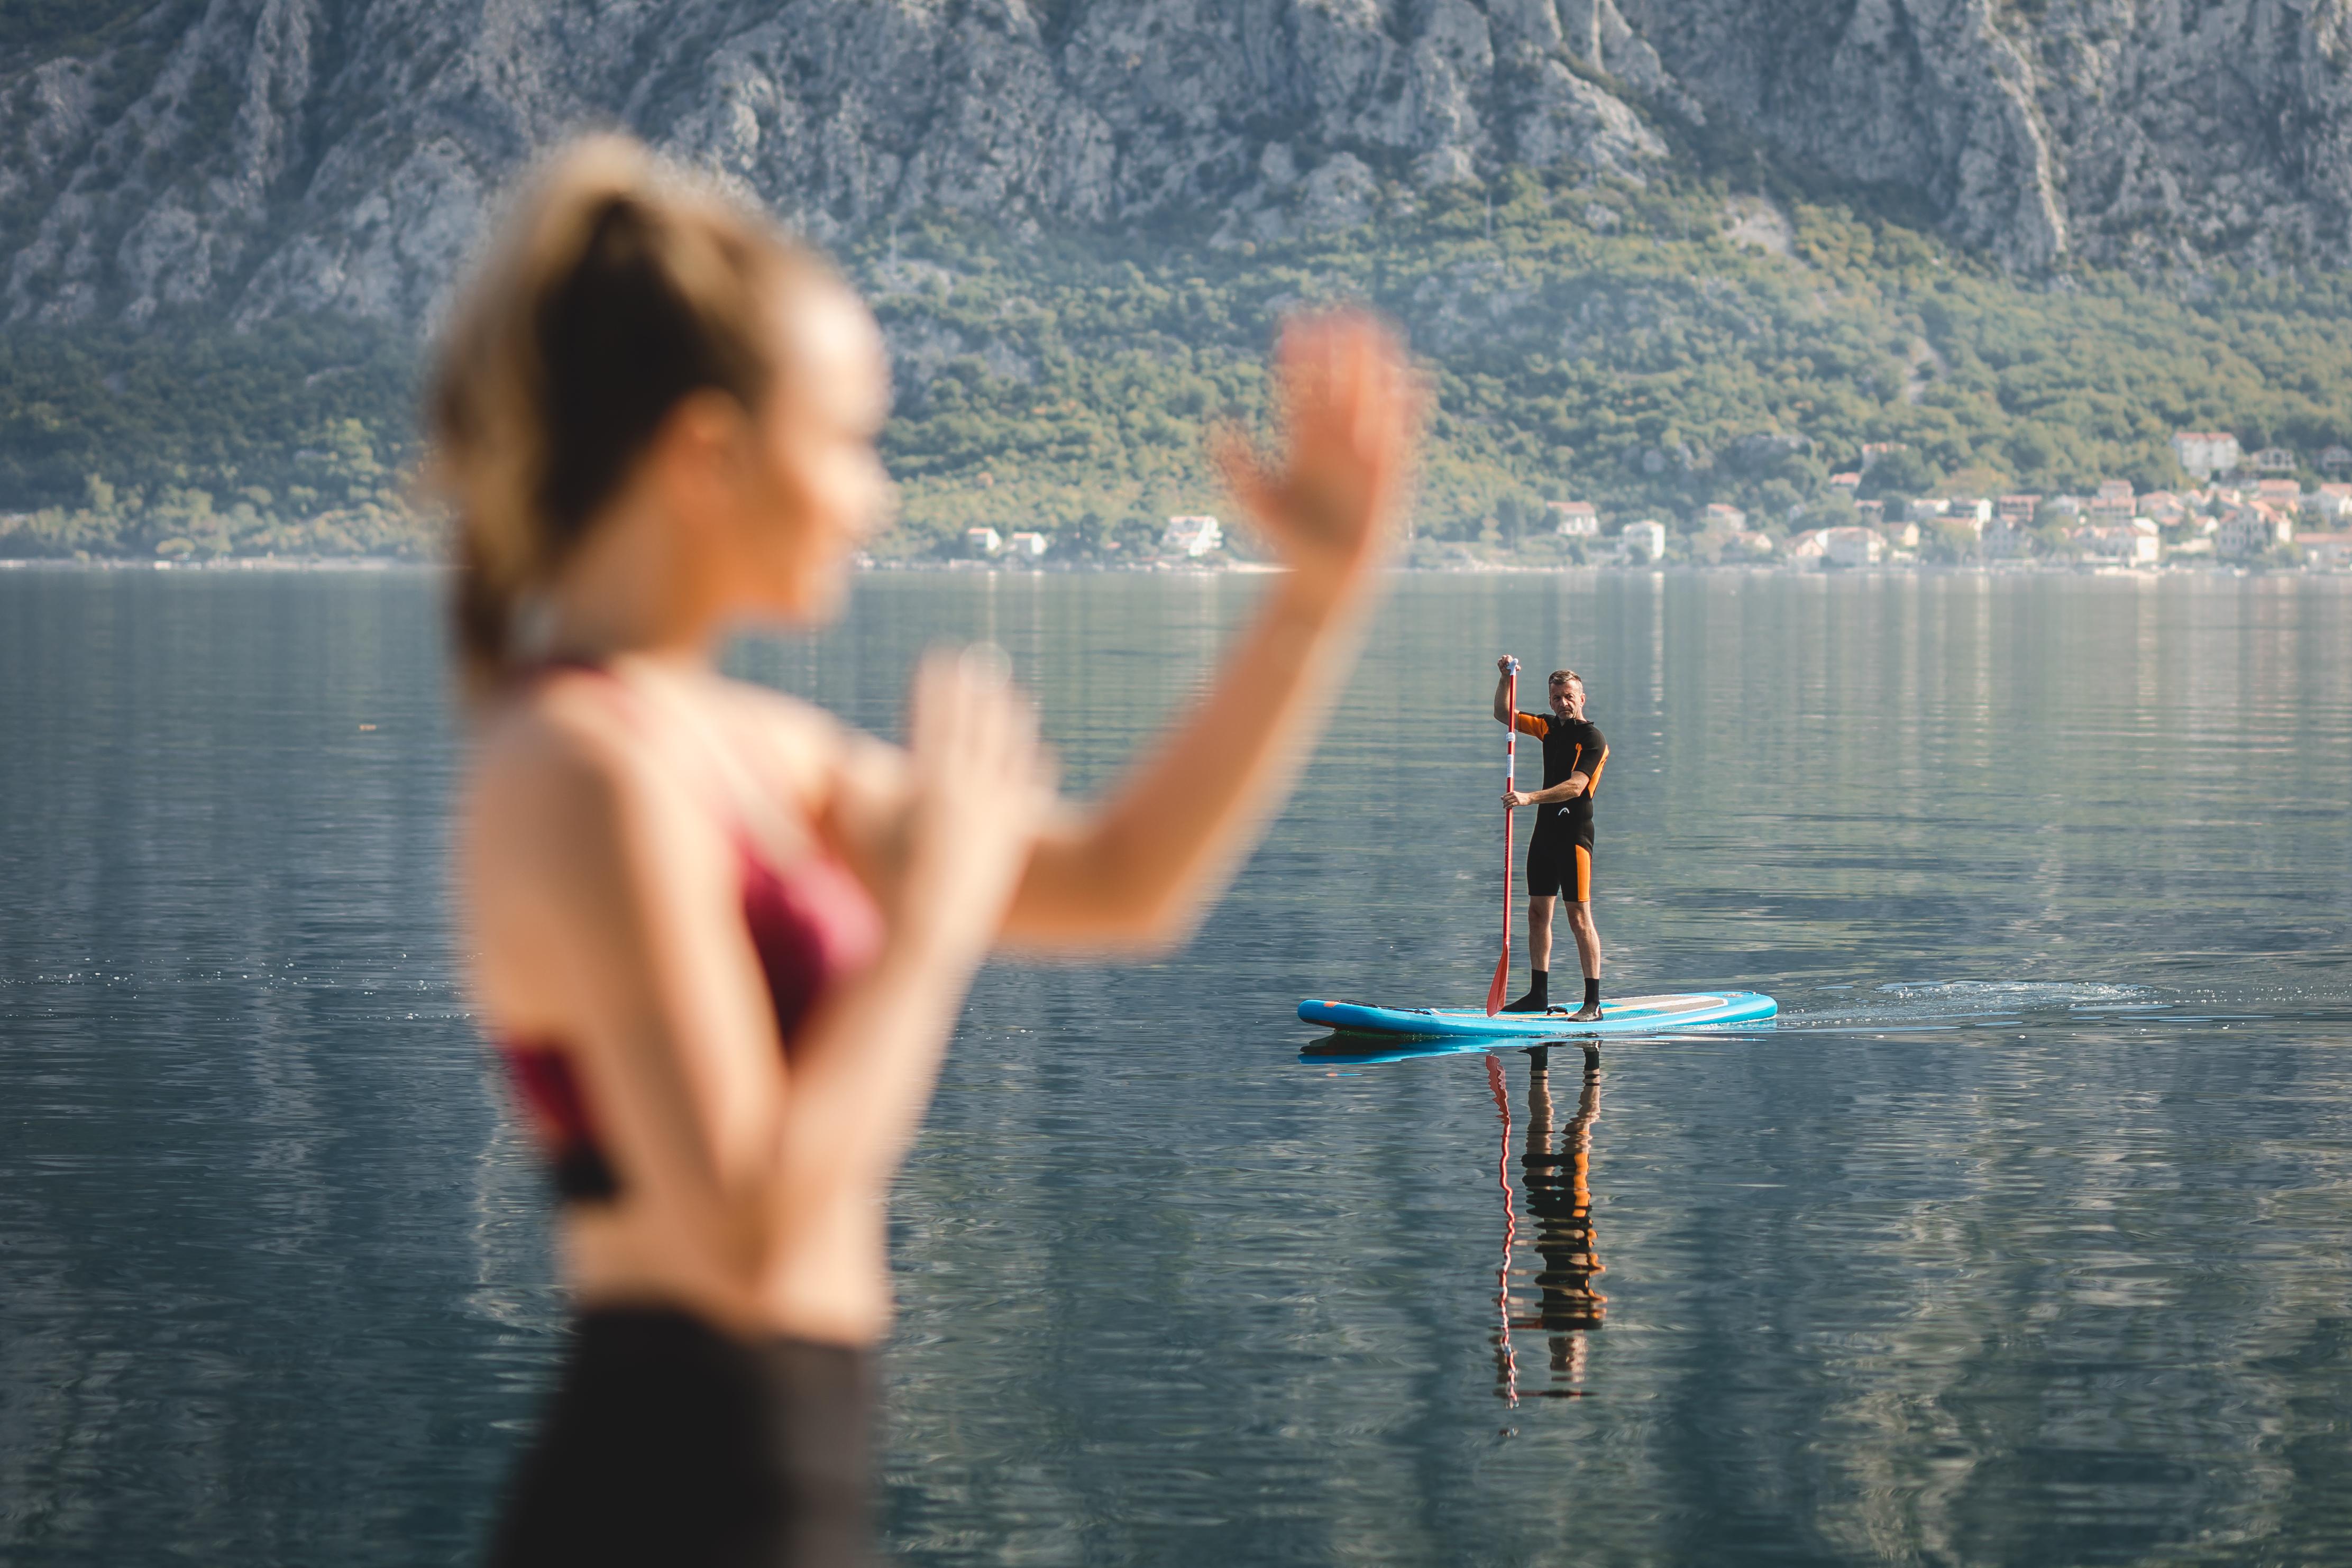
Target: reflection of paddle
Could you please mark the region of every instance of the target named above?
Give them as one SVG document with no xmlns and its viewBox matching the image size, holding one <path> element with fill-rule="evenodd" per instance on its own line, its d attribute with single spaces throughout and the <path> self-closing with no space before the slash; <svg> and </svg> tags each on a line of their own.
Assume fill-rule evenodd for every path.
<svg viewBox="0 0 2352 1568">
<path fill-rule="evenodd" d="M 1498 1013 L 1504 1006 L 1509 981 L 1510 961 L 1512 860 L 1514 835 L 1513 809 L 1506 803 L 1505 872 L 1501 950 L 1486 998 L 1486 1011 L 1489 1017 Z M 1515 657 L 1510 663 L 1508 677 L 1508 727 L 1507 732 L 1507 792 L 1515 791 L 1515 770 L 1517 723 L 1516 690 L 1518 662 Z"/>
<path fill-rule="evenodd" d="M 1500 1059 L 1490 1052 L 1486 1059 L 1490 1091 L 1497 1106 L 1502 1126 L 1501 1149 L 1497 1164 L 1498 1182 L 1505 1199 L 1506 1223 L 1498 1277 L 1497 1310 L 1498 1313 L 1497 1366 L 1501 1392 L 1512 1406 L 1519 1404 L 1515 1352 L 1511 1340 L 1510 1275 L 1516 1243 L 1516 1214 L 1513 1192 L 1508 1176 L 1511 1149 L 1511 1119 L 1505 1076 Z"/>
</svg>

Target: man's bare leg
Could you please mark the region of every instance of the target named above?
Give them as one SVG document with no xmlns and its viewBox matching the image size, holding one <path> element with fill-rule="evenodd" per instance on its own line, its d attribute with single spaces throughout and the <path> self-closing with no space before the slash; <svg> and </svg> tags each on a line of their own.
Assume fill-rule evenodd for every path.
<svg viewBox="0 0 2352 1568">
<path fill-rule="evenodd" d="M 1602 950 L 1589 900 L 1568 904 L 1568 921 L 1577 949 L 1583 976 L 1589 980 L 1597 980 L 1601 975 Z M 1597 1021 L 1601 1016 L 1598 1004 L 1589 1004 L 1576 1015 L 1582 1021 Z"/>
<path fill-rule="evenodd" d="M 1546 988 L 1553 941 L 1554 895 L 1530 895 L 1528 904 L 1528 933 L 1530 965 L 1534 974 L 1528 991 L 1504 1010 L 1516 1012 L 1542 1011 L 1549 1006 Z"/>
</svg>

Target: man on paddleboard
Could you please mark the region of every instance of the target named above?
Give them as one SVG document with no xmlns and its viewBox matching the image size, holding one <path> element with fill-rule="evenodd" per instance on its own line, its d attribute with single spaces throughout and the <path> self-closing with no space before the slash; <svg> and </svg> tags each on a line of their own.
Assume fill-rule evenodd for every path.
<svg viewBox="0 0 2352 1568">
<path fill-rule="evenodd" d="M 1537 824 L 1527 852 L 1528 946 L 1532 968 L 1531 989 L 1503 1010 L 1526 1013 L 1549 1010 L 1548 980 L 1555 897 L 1568 899 L 1569 919 L 1584 977 L 1583 1003 L 1575 1021 L 1598 1021 L 1602 1017 L 1600 1000 L 1601 950 L 1590 904 L 1594 837 L 1592 797 L 1607 758 L 1607 746 L 1599 729 L 1586 718 L 1584 685 L 1572 670 L 1556 670 L 1549 676 L 1549 714 L 1514 713 L 1510 702 L 1512 656 L 1498 659 L 1501 674 L 1494 697 L 1494 717 L 1542 742 L 1544 787 L 1533 792 L 1512 790 L 1503 796 L 1507 806 L 1536 808 Z"/>
</svg>

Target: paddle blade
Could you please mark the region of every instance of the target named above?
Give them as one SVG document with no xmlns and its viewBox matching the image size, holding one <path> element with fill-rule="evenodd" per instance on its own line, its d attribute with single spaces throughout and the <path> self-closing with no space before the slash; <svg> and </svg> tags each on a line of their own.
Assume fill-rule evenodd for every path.
<svg viewBox="0 0 2352 1568">
<path fill-rule="evenodd" d="M 1510 973 L 1510 951 L 1507 941 L 1500 954 L 1489 988 L 1486 1002 L 1486 1014 L 1491 1017 L 1500 1012 L 1506 1002 Z"/>
</svg>

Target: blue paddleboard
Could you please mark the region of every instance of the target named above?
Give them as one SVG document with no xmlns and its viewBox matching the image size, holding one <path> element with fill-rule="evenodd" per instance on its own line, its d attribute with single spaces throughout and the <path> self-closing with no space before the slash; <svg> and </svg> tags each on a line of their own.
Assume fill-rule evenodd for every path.
<svg viewBox="0 0 2352 1568">
<path fill-rule="evenodd" d="M 1490 1017 L 1480 1008 L 1388 1008 L 1339 1000 L 1302 1000 L 1297 1013 L 1302 1021 L 1348 1035 L 1424 1039 L 1580 1039 L 1591 1036 L 1656 1034 L 1696 1026 L 1740 1023 L 1772 1019 L 1778 1011 L 1773 998 L 1748 990 L 1709 993 L 1672 993 L 1603 1001 L 1603 1018 L 1596 1022 L 1570 1022 L 1571 1009 L 1559 1009 L 1544 1013 L 1499 1013 Z"/>
</svg>

